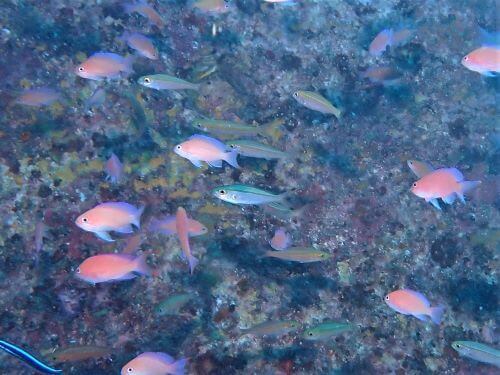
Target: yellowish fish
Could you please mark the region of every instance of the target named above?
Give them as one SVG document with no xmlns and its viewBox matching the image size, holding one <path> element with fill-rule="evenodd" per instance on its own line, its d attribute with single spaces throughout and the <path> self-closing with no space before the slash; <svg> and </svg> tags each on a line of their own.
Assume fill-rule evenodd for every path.
<svg viewBox="0 0 500 375">
<path fill-rule="evenodd" d="M 309 91 L 297 91 L 293 93 L 293 97 L 301 104 L 310 109 L 326 114 L 332 114 L 336 117 L 340 119 L 341 111 L 330 103 L 326 98 L 317 93 Z"/>
</svg>

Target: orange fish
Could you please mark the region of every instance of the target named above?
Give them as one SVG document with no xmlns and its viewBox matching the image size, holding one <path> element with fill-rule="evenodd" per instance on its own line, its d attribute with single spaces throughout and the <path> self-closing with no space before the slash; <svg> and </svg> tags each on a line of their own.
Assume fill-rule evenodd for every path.
<svg viewBox="0 0 500 375">
<path fill-rule="evenodd" d="M 361 78 L 365 78 L 376 84 L 382 84 L 386 86 L 394 85 L 399 83 L 401 76 L 396 70 L 390 67 L 386 66 L 381 66 L 379 67 L 370 67 L 365 71 L 361 73 Z"/>
<path fill-rule="evenodd" d="M 461 62 L 463 66 L 472 71 L 477 72 L 485 76 L 494 76 L 500 72 L 500 46 L 483 46 L 469 53 L 468 55 L 464 56 Z"/>
<path fill-rule="evenodd" d="M 141 354 L 126 364 L 121 371 L 121 375 L 184 375 L 187 361 L 184 357 L 177 361 L 168 354 L 160 352 L 146 352 Z"/>
<path fill-rule="evenodd" d="M 159 28 L 161 28 L 166 24 L 162 18 L 159 13 L 144 0 L 140 0 L 136 3 L 129 3 L 123 5 L 126 12 L 130 14 L 136 12 L 141 15 L 147 18 L 151 23 L 155 25 Z"/>
<path fill-rule="evenodd" d="M 189 264 L 191 274 L 193 273 L 194 269 L 198 263 L 198 261 L 192 254 L 189 242 L 189 234 L 188 219 L 187 214 L 184 208 L 179 207 L 176 214 L 176 229 L 183 252 Z"/>
<path fill-rule="evenodd" d="M 273 237 L 270 241 L 270 244 L 273 249 L 278 250 L 286 250 L 291 244 L 291 239 L 289 235 L 285 230 L 285 229 L 281 227 L 277 229 L 276 229 L 275 233 Z"/>
<path fill-rule="evenodd" d="M 408 160 L 407 163 L 409 167 L 415 175 L 419 178 L 421 178 L 433 171 L 434 171 L 434 168 L 428 163 L 415 160 Z"/>
<path fill-rule="evenodd" d="M 128 280 L 136 277 L 140 274 L 150 276 L 152 272 L 146 263 L 145 255 L 141 255 L 137 257 L 127 254 L 103 254 L 87 258 L 76 270 L 76 277 L 85 281 L 95 284 L 104 282 Z"/>
<path fill-rule="evenodd" d="M 131 48 L 137 51 L 141 55 L 150 59 L 155 60 L 159 58 L 157 50 L 152 41 L 147 37 L 142 34 L 136 32 L 132 32 L 125 31 L 120 39 L 124 41 Z"/>
<path fill-rule="evenodd" d="M 18 97 L 15 101 L 16 104 L 20 104 L 24 105 L 37 107 L 50 105 L 59 100 L 60 100 L 60 94 L 56 91 L 50 88 L 37 88 L 35 89 L 27 90 Z"/>
<path fill-rule="evenodd" d="M 437 209 L 441 209 L 437 200 L 437 198 L 441 198 L 446 204 L 452 204 L 457 197 L 464 203 L 464 194 L 468 191 L 478 186 L 482 182 L 478 181 L 465 181 L 461 172 L 455 168 L 442 168 L 433 171 L 425 175 L 419 180 L 413 184 L 411 191 L 416 195 L 424 199 L 434 205 Z"/>
<path fill-rule="evenodd" d="M 123 57 L 113 53 L 100 52 L 94 54 L 76 68 L 75 73 L 80 77 L 93 80 L 114 79 L 119 79 L 123 73 L 125 75 L 133 73 L 132 62 L 133 64 L 133 57 Z"/>
<path fill-rule="evenodd" d="M 120 233 L 133 233 L 132 225 L 140 229 L 140 219 L 145 207 L 137 208 L 125 202 L 107 202 L 99 205 L 81 215 L 76 219 L 75 224 L 82 229 L 86 231 L 92 232 L 105 241 L 115 241 L 110 237 L 108 232 L 113 231 Z"/>
<path fill-rule="evenodd" d="M 224 13 L 228 11 L 230 7 L 229 4 L 228 0 L 199 0 L 195 2 L 193 6 L 198 9 L 205 12 L 214 13 Z"/>
<path fill-rule="evenodd" d="M 123 165 L 120 161 L 118 157 L 113 153 L 112 152 L 110 157 L 106 162 L 105 167 L 105 171 L 107 175 L 105 180 L 109 180 L 112 183 L 119 183 L 123 176 Z"/>
<path fill-rule="evenodd" d="M 375 56 L 379 56 L 386 51 L 387 47 L 391 46 L 393 42 L 392 40 L 393 36 L 393 29 L 384 29 L 376 36 L 369 46 L 369 51 L 370 55 Z"/>
<path fill-rule="evenodd" d="M 444 311 L 444 307 L 440 306 L 436 307 L 431 307 L 429 302 L 425 296 L 418 292 L 407 289 L 403 289 L 394 291 L 385 296 L 385 300 L 386 304 L 396 311 L 405 315 L 412 315 L 420 320 L 427 321 L 428 316 L 434 323 L 439 324 L 441 321 Z"/>
<path fill-rule="evenodd" d="M 153 220 L 150 226 L 150 229 L 157 232 L 160 232 L 166 235 L 171 235 L 177 233 L 176 224 L 176 215 L 172 215 L 164 218 L 160 220 Z M 192 219 L 188 219 L 188 226 L 189 236 L 192 237 L 202 235 L 208 233 L 208 228 L 204 225 L 198 221 Z"/>
<path fill-rule="evenodd" d="M 180 156 L 189 159 L 196 167 L 201 167 L 202 165 L 201 161 L 207 162 L 211 166 L 221 168 L 223 159 L 225 161 L 235 168 L 240 168 L 237 161 L 238 151 L 232 149 L 216 139 L 202 135 L 192 135 L 189 139 L 182 143 L 174 147 L 174 152 Z"/>
</svg>

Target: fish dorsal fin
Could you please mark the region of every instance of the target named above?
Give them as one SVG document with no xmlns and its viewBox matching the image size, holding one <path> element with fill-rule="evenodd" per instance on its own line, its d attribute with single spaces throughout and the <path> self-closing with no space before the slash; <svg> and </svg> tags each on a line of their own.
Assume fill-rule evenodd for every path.
<svg viewBox="0 0 500 375">
<path fill-rule="evenodd" d="M 447 170 L 454 176 L 457 182 L 461 182 L 464 181 L 464 177 L 462 173 L 456 168 L 448 168 Z"/>
<path fill-rule="evenodd" d="M 142 358 L 148 358 L 170 364 L 175 362 L 175 359 L 169 355 L 165 353 L 161 352 L 147 352 L 140 354 L 137 358 L 141 357 Z"/>
</svg>

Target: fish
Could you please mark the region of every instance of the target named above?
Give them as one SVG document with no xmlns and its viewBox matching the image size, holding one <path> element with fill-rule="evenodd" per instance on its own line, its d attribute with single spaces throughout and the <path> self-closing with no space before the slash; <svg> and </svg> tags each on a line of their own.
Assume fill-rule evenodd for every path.
<svg viewBox="0 0 500 375">
<path fill-rule="evenodd" d="M 45 363 L 41 360 L 32 355 L 20 347 L 4 340 L 0 340 L 0 349 L 1 349 L 24 362 L 31 367 L 42 373 L 47 374 L 62 374 L 62 370 L 54 368 Z"/>
<path fill-rule="evenodd" d="M 360 74 L 361 78 L 367 79 L 375 84 L 380 84 L 386 86 L 391 86 L 399 83 L 401 76 L 394 68 L 387 66 L 379 66 L 377 67 L 371 67 Z"/>
<path fill-rule="evenodd" d="M 273 249 L 278 250 L 280 251 L 285 250 L 291 245 L 291 240 L 290 236 L 283 227 L 279 227 L 281 228 L 277 228 L 272 239 L 270 241 L 270 245 Z"/>
<path fill-rule="evenodd" d="M 135 235 L 128 238 L 122 251 L 120 252 L 127 254 L 135 253 L 139 248 L 143 241 L 143 239 L 141 233 L 139 233 Z"/>
<path fill-rule="evenodd" d="M 94 91 L 94 92 L 85 102 L 85 109 L 88 110 L 93 108 L 98 107 L 103 105 L 106 99 L 106 93 L 104 89 L 100 88 L 99 88 Z"/>
<path fill-rule="evenodd" d="M 159 232 L 166 235 L 172 235 L 177 233 L 176 224 L 176 215 L 171 215 L 166 217 L 159 220 L 153 220 L 150 225 L 149 229 L 153 231 Z M 188 219 L 188 231 L 190 237 L 199 236 L 208 233 L 208 228 L 200 222 L 193 219 Z"/>
<path fill-rule="evenodd" d="M 140 219 L 145 207 L 137 208 L 125 202 L 108 202 L 102 203 L 80 215 L 74 223 L 80 228 L 93 233 L 98 237 L 109 242 L 115 241 L 110 236 L 108 232 L 112 231 L 120 233 L 133 233 L 133 225 L 140 229 Z"/>
<path fill-rule="evenodd" d="M 265 336 L 280 336 L 296 330 L 299 328 L 299 323 L 295 321 L 269 321 L 258 324 L 247 329 L 241 329 L 242 335 Z"/>
<path fill-rule="evenodd" d="M 223 120 L 209 119 L 204 119 L 198 118 L 193 121 L 194 127 L 209 133 L 213 133 L 221 135 L 230 135 L 234 136 L 243 135 L 256 135 L 264 131 L 258 126 L 250 125 L 242 123 Z"/>
<path fill-rule="evenodd" d="M 43 221 L 37 221 L 36 225 L 35 226 L 35 232 L 34 237 L 35 241 L 35 250 L 38 255 L 42 249 L 43 245 L 43 238 L 45 238 L 46 230 L 47 232 L 47 227 L 44 223 Z"/>
<path fill-rule="evenodd" d="M 411 192 L 420 198 L 424 198 L 426 202 L 430 202 L 433 206 L 440 210 L 442 210 L 436 198 L 440 198 L 447 204 L 452 204 L 457 197 L 465 204 L 464 194 L 478 186 L 482 181 L 465 181 L 462 173 L 457 168 L 440 168 L 442 169 L 437 169 L 425 175 L 413 184 L 411 188 Z"/>
<path fill-rule="evenodd" d="M 266 251 L 264 257 L 271 257 L 283 260 L 301 263 L 310 263 L 315 262 L 324 261 L 331 258 L 332 256 L 331 254 L 321 251 L 311 247 L 293 247 L 283 251 Z"/>
<path fill-rule="evenodd" d="M 212 195 L 226 202 L 242 205 L 257 205 L 277 203 L 283 203 L 288 193 L 279 194 L 275 194 L 259 188 L 248 185 L 238 184 L 234 184 L 232 185 L 226 185 L 217 187 L 212 190 Z"/>
<path fill-rule="evenodd" d="M 476 49 L 471 52 L 462 58 L 461 63 L 464 67 L 472 71 L 479 73 L 484 76 L 493 77 L 500 73 L 500 45 L 495 46 L 483 46 Z"/>
<path fill-rule="evenodd" d="M 179 312 L 187 303 L 193 299 L 193 296 L 189 294 L 176 294 L 171 296 L 170 296 L 162 302 L 157 305 L 155 309 L 156 314 L 160 316 L 169 315 L 175 315 L 179 314 Z"/>
<path fill-rule="evenodd" d="M 333 336 L 346 332 L 353 330 L 355 326 L 349 323 L 344 323 L 328 321 L 319 324 L 311 328 L 306 330 L 303 335 L 305 339 L 314 341 L 319 340 L 325 340 L 329 339 Z"/>
<path fill-rule="evenodd" d="M 35 107 L 48 106 L 56 102 L 60 101 L 61 97 L 60 93 L 55 90 L 51 88 L 36 88 L 35 89 L 25 90 L 13 103 L 18 104 Z"/>
<path fill-rule="evenodd" d="M 423 162 L 416 160 L 408 160 L 407 163 L 409 167 L 415 175 L 419 178 L 421 178 L 433 171 L 434 171 L 434 169 L 429 163 Z"/>
<path fill-rule="evenodd" d="M 321 95 L 317 93 L 309 91 L 297 91 L 293 93 L 293 96 L 296 100 L 298 102 L 304 106 L 312 110 L 320 112 L 324 114 L 333 114 L 336 118 L 340 118 L 341 114 L 341 111 L 330 103 L 328 100 Z"/>
<path fill-rule="evenodd" d="M 113 153 L 111 153 L 110 158 L 106 161 L 105 166 L 105 171 L 107 175 L 105 180 L 109 180 L 112 183 L 119 183 L 120 181 L 123 177 L 123 169 L 124 169 L 123 165 L 117 156 Z"/>
<path fill-rule="evenodd" d="M 233 150 L 218 140 L 213 138 L 202 135 L 192 135 L 189 139 L 174 147 L 174 152 L 178 155 L 187 159 L 194 165 L 197 167 L 202 167 L 202 162 L 206 162 L 210 166 L 220 168 L 222 167 L 222 161 L 225 161 L 235 168 L 239 168 L 237 160 L 237 151 Z"/>
<path fill-rule="evenodd" d="M 196 8 L 204 12 L 211 13 L 218 13 L 220 14 L 229 11 L 230 7 L 229 0 L 198 0 L 192 5 Z"/>
<path fill-rule="evenodd" d="M 161 29 L 165 24 L 164 20 L 157 11 L 144 0 L 139 0 L 138 2 L 132 3 L 127 3 L 123 4 L 124 9 L 126 13 L 131 14 L 135 12 L 147 18 L 149 22 Z"/>
<path fill-rule="evenodd" d="M 57 363 L 82 361 L 85 360 L 103 357 L 110 355 L 112 353 L 112 349 L 107 347 L 88 345 L 84 345 L 80 346 L 74 346 L 63 348 L 58 349 L 51 353 L 50 356 L 53 361 Z"/>
<path fill-rule="evenodd" d="M 75 69 L 75 73 L 80 77 L 93 80 L 113 79 L 117 79 L 132 73 L 134 72 L 132 67 L 133 61 L 133 57 L 123 57 L 114 53 L 103 52 L 99 52 L 92 55 Z"/>
<path fill-rule="evenodd" d="M 380 32 L 377 35 L 369 45 L 369 54 L 373 56 L 377 57 L 384 53 L 388 47 L 390 47 L 393 43 L 393 39 L 394 33 L 393 29 L 385 29 Z"/>
<path fill-rule="evenodd" d="M 462 356 L 470 358 L 478 361 L 483 363 L 492 364 L 500 368 L 500 350 L 494 348 L 482 343 L 471 341 L 454 341 L 451 346 L 455 350 Z"/>
<path fill-rule="evenodd" d="M 262 158 L 267 160 L 288 158 L 289 154 L 273 147 L 262 143 L 250 140 L 235 140 L 229 142 L 229 147 L 237 151 L 239 155 L 246 156 L 244 157 Z"/>
<path fill-rule="evenodd" d="M 436 324 L 440 324 L 444 311 L 444 306 L 431 307 L 430 303 L 424 295 L 418 292 L 408 289 L 400 289 L 392 292 L 386 295 L 384 299 L 387 305 L 399 313 L 406 315 L 411 315 L 422 321 L 427 321 L 427 316 Z"/>
<path fill-rule="evenodd" d="M 189 227 L 187 213 L 183 207 L 178 207 L 176 215 L 176 230 L 181 246 L 183 252 L 185 256 L 188 261 L 190 269 L 190 273 L 193 274 L 195 268 L 199 261 L 192 255 L 192 253 L 189 241 Z"/>
<path fill-rule="evenodd" d="M 188 359 L 184 358 L 177 360 L 165 353 L 161 352 L 145 352 L 136 357 L 125 365 L 121 370 L 121 375 L 183 375 L 185 372 L 185 367 Z"/>
<path fill-rule="evenodd" d="M 134 278 L 140 275 L 151 276 L 151 270 L 147 264 L 145 255 L 135 256 L 128 254 L 103 254 L 90 257 L 83 261 L 75 271 L 76 277 L 84 281 L 94 284 L 106 282 L 129 280 Z"/>
<path fill-rule="evenodd" d="M 404 44 L 412 38 L 415 33 L 415 29 L 411 28 L 403 28 L 392 32 L 392 45 L 395 46 L 403 45 Z"/>
<path fill-rule="evenodd" d="M 151 39 L 140 33 L 136 32 L 131 32 L 125 31 L 120 38 L 120 40 L 124 41 L 130 48 L 135 50 L 141 55 L 152 60 L 157 60 L 159 57 L 158 52 Z"/>
<path fill-rule="evenodd" d="M 154 74 L 140 77 L 137 82 L 142 86 L 147 87 L 158 90 L 199 90 L 199 84 L 195 84 L 176 77 L 163 74 Z"/>
</svg>

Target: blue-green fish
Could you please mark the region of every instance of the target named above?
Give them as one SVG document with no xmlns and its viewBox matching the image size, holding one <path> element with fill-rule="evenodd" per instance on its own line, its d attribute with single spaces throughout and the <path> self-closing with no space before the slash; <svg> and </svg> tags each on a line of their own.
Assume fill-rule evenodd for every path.
<svg viewBox="0 0 500 375">
<path fill-rule="evenodd" d="M 500 350 L 491 347 L 481 343 L 470 341 L 454 341 L 452 344 L 452 348 L 456 350 L 460 355 L 485 363 L 492 364 L 500 368 Z"/>
<path fill-rule="evenodd" d="M 326 98 L 317 93 L 309 91 L 297 91 L 293 93 L 293 97 L 301 104 L 310 109 L 326 114 L 332 114 L 336 117 L 340 119 L 341 111 L 330 103 Z"/>
<path fill-rule="evenodd" d="M 138 79 L 138 83 L 143 86 L 158 90 L 184 90 L 182 89 L 198 90 L 199 86 L 198 84 L 191 83 L 182 79 L 164 74 L 155 74 L 151 75 L 143 76 Z"/>
<path fill-rule="evenodd" d="M 47 374 L 62 374 L 62 370 L 51 367 L 18 346 L 3 340 L 0 340 L 0 349 L 1 349 L 24 362 L 33 368 L 40 372 Z"/>
<path fill-rule="evenodd" d="M 286 194 L 275 194 L 253 186 L 238 184 L 228 185 L 220 186 L 212 190 L 212 194 L 216 197 L 224 201 L 235 204 L 246 205 L 264 205 L 284 201 Z"/>
<path fill-rule="evenodd" d="M 157 305 L 155 309 L 156 314 L 160 316 L 167 315 L 175 315 L 179 314 L 179 312 L 189 301 L 193 299 L 193 296 L 189 294 L 177 294 L 170 296 L 166 299 Z"/>
<path fill-rule="evenodd" d="M 348 323 L 330 322 L 324 322 L 305 331 L 303 337 L 308 340 L 323 340 L 328 339 L 331 337 L 354 329 L 356 327 L 353 325 Z"/>
<path fill-rule="evenodd" d="M 228 142 L 228 145 L 233 149 L 237 151 L 239 155 L 256 158 L 261 158 L 269 160 L 274 159 L 278 159 L 287 158 L 289 155 L 286 153 L 273 147 L 256 141 L 250 140 L 243 140 L 236 140 Z"/>
<path fill-rule="evenodd" d="M 327 260 L 327 259 L 331 258 L 331 254 L 321 251 L 311 247 L 293 247 L 286 250 L 280 251 L 266 251 L 264 257 L 271 257 L 283 260 L 302 263 L 309 263 Z"/>
<path fill-rule="evenodd" d="M 283 335 L 289 332 L 297 330 L 299 327 L 299 323 L 295 321 L 268 321 L 256 325 L 248 329 L 241 329 L 242 335 L 267 336 L 278 336 Z"/>
</svg>

